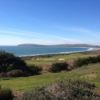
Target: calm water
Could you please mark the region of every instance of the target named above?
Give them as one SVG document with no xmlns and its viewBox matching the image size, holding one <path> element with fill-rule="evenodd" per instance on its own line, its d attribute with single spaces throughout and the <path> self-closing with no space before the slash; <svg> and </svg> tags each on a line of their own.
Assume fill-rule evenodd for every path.
<svg viewBox="0 0 100 100">
<path fill-rule="evenodd" d="M 66 53 L 75 52 L 86 51 L 90 48 L 86 48 L 72 47 L 56 47 L 52 46 L 54 47 L 50 46 L 52 47 L 47 46 L 49 47 L 45 47 L 37 46 L 39 47 L 35 46 L 0 46 L 0 50 L 4 50 L 11 53 L 15 54 L 17 56 L 25 56 L 38 55 L 51 54 Z"/>
</svg>

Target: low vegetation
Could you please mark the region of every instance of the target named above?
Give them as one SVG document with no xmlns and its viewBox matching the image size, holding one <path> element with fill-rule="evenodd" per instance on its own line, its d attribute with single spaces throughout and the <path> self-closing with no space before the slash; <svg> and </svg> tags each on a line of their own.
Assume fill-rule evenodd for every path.
<svg viewBox="0 0 100 100">
<path fill-rule="evenodd" d="M 17 90 L 19 95 L 20 94 L 21 94 L 21 98 L 19 99 L 18 100 L 74 100 L 75 97 L 75 100 L 98 100 L 100 99 L 100 75 L 100 56 L 96 55 L 87 56 L 85 53 L 79 54 L 80 53 L 76 54 L 66 55 L 66 58 L 62 59 L 57 56 L 55 58 L 51 56 L 41 58 L 41 60 L 38 56 L 37 58 L 32 57 L 27 59 L 30 60 L 32 64 L 27 63 L 26 60 L 22 60 L 22 58 L 17 57 L 12 54 L 2 51 L 0 53 L 0 85 L 4 88 L 0 88 L 0 96 L 1 96 L 0 100 L 6 100 L 5 98 L 8 100 L 12 100 L 14 96 L 12 92 L 13 90 L 15 95 Z M 44 65 L 41 66 L 41 65 L 35 64 L 35 60 L 39 62 L 39 64 L 43 63 L 44 64 L 46 65 L 47 64 L 48 69 L 46 73 L 44 73 L 43 68 Z M 49 65 L 47 59 L 48 59 L 53 62 Z M 23 76 L 29 76 L 31 77 L 21 77 Z M 79 81 L 71 81 L 77 79 Z M 3 89 L 5 88 L 9 88 L 12 90 L 7 89 Z M 4 99 L 3 95 L 5 94 L 6 95 Z M 65 55 L 63 55 L 62 58 L 65 57 Z M 14 100 L 16 100 L 18 99 L 16 97 Z M 15 78 L 10 78 L 12 77 L 17 77 Z M 86 80 L 89 82 L 84 82 Z M 71 59 L 71 58 L 75 58 L 76 59 Z M 8 99 L 10 97 L 12 98 L 10 99 Z M 35 75 L 36 76 L 31 76 L 33 75 Z M 7 96 L 9 95 L 11 95 L 11 96 Z M 21 78 L 16 78 L 19 77 Z M 43 88 L 38 88 L 41 87 Z M 29 91 L 31 92 L 26 92 Z M 24 94 L 22 93 L 25 92 Z M 78 58 L 77 56 L 78 54 Z"/>
<path fill-rule="evenodd" d="M 98 95 L 95 94 L 97 93 L 93 92 L 95 88 L 95 85 L 93 84 L 87 83 L 89 82 L 80 81 L 76 80 L 78 81 L 74 81 L 70 80 L 71 81 L 61 81 L 54 84 L 50 85 L 49 86 L 40 88 L 36 90 L 32 90 L 34 91 L 24 93 L 20 100 L 98 100 L 100 99 Z"/>
<path fill-rule="evenodd" d="M 33 75 L 37 75 L 41 74 L 42 68 L 38 66 L 32 65 L 28 67 L 31 69 L 31 70 L 33 74 Z"/>
<path fill-rule="evenodd" d="M 48 71 L 51 72 L 57 72 L 66 71 L 73 70 L 73 69 L 81 67 L 85 65 L 97 63 L 100 63 L 100 55 L 91 57 L 82 58 L 78 58 L 75 60 L 74 60 L 71 62 L 70 63 L 66 61 L 66 62 L 61 61 L 63 62 L 59 61 L 61 62 L 57 62 L 52 64 L 51 65 Z"/>
<path fill-rule="evenodd" d="M 45 56 L 47 55 L 43 56 L 29 57 L 22 57 L 23 60 L 29 65 L 35 65 L 43 67 L 45 67 L 45 65 L 50 65 L 54 63 L 59 62 L 61 60 L 66 61 L 64 62 L 68 61 L 77 60 L 75 59 L 81 58 L 94 57 L 100 55 L 100 49 L 99 51 L 95 51 L 91 52 L 93 51 L 89 52 L 80 53 L 66 54 L 61 54 L 53 55 Z"/>
<path fill-rule="evenodd" d="M 100 63 L 100 54 L 99 56 L 91 57 L 84 58 L 80 58 L 75 61 L 74 62 L 74 66 L 77 67 L 81 67 L 81 66 L 95 63 Z"/>
<path fill-rule="evenodd" d="M 2 51 L 0 53 L 0 76 L 3 77 L 17 77 L 28 76 L 32 75 L 39 74 L 40 69 L 38 67 L 34 66 L 32 68 L 27 66 L 27 64 L 20 58 L 13 55 L 13 54 Z"/>
<path fill-rule="evenodd" d="M 65 62 L 58 62 L 60 63 L 56 63 L 52 64 L 52 65 L 49 70 L 51 72 L 57 72 L 70 70 L 68 68 L 69 65 Z"/>
<path fill-rule="evenodd" d="M 14 98 L 14 96 L 11 90 L 9 89 L 4 89 L 0 87 L 0 100 L 13 100 Z"/>
</svg>

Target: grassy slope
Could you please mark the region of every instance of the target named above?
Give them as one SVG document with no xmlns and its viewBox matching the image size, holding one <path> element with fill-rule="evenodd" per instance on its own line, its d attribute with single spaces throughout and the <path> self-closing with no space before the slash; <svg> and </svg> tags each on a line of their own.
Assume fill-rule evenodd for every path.
<svg viewBox="0 0 100 100">
<path fill-rule="evenodd" d="M 89 81 L 92 83 L 94 83 L 98 86 L 97 91 L 99 91 L 100 94 L 100 74 L 99 76 L 100 70 L 100 63 L 97 64 L 93 64 L 86 66 L 84 66 L 82 67 L 69 72 L 53 73 L 45 73 L 41 75 L 34 76 L 21 78 L 10 78 L 0 79 L 0 85 L 3 87 L 10 88 L 15 91 L 15 90 L 20 91 L 26 91 L 36 87 L 43 86 L 59 80 L 74 79 L 79 79 Z M 93 56 L 100 54 L 100 50 L 99 52 L 95 52 L 83 53 L 79 53 L 67 55 L 57 55 L 49 57 L 36 57 L 28 58 L 27 61 L 25 57 L 25 61 L 30 65 L 34 64 L 43 66 L 47 64 L 51 64 L 51 63 L 59 61 L 60 58 L 62 58 L 66 61 L 71 60 L 78 58 L 84 57 Z"/>
<path fill-rule="evenodd" d="M 92 53 L 88 52 L 90 53 L 79 53 L 71 54 L 65 55 L 67 54 L 63 55 L 53 55 L 49 57 L 44 56 L 46 57 L 34 57 L 27 59 L 24 58 L 25 62 L 29 65 L 33 65 L 34 64 L 39 66 L 43 66 L 47 64 L 48 65 L 53 64 L 51 63 L 57 62 L 60 60 L 58 59 L 63 59 L 65 61 L 73 60 L 78 58 L 82 58 L 92 56 L 98 55 L 98 53 Z M 100 52 L 99 51 L 99 53 L 100 53 Z"/>
<path fill-rule="evenodd" d="M 100 74 L 99 76 L 100 70 L 100 64 L 91 64 L 93 65 L 84 66 L 82 67 L 69 72 L 53 73 L 47 73 L 40 75 L 28 77 L 20 78 L 7 79 L 1 79 L 0 81 L 0 85 L 4 87 L 13 89 L 14 90 L 22 91 L 26 91 L 36 87 L 43 86 L 59 80 L 75 79 L 85 80 L 96 84 L 97 87 L 98 85 L 97 91 L 99 91 L 100 93 Z"/>
</svg>

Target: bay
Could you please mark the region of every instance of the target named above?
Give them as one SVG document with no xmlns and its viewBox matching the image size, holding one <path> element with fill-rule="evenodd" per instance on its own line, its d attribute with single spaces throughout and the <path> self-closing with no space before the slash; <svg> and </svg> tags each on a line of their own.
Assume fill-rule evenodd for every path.
<svg viewBox="0 0 100 100">
<path fill-rule="evenodd" d="M 1 50 L 4 51 L 12 53 L 17 56 L 34 56 L 39 55 L 54 54 L 68 53 L 79 52 L 87 51 L 91 48 L 83 47 L 64 47 L 50 46 L 0 46 L 0 52 Z"/>
</svg>

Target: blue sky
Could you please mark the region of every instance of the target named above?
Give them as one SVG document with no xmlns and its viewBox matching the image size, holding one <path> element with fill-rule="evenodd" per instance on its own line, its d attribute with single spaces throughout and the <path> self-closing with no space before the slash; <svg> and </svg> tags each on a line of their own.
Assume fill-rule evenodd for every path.
<svg viewBox="0 0 100 100">
<path fill-rule="evenodd" d="M 100 45 L 100 0 L 0 0 L 0 45 L 14 45 L 23 43 L 27 43 L 46 44 L 52 44 L 79 43 L 96 44 Z"/>
</svg>

